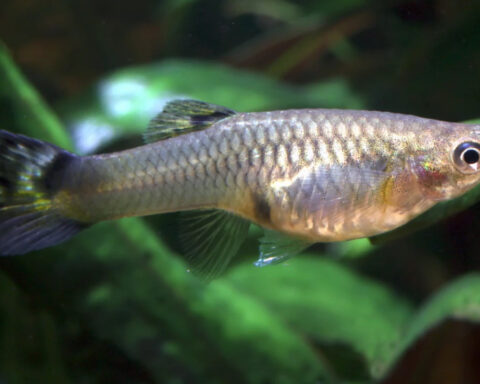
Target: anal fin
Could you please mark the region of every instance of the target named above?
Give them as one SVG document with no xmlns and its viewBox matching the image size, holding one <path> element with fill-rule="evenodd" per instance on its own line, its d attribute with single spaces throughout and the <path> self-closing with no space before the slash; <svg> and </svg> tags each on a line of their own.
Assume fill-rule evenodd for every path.
<svg viewBox="0 0 480 384">
<path fill-rule="evenodd" d="M 201 211 L 195 211 L 183 212 L 181 218 L 181 239 L 187 260 L 194 271 L 202 277 L 206 279 L 211 279 L 221 274 L 226 268 L 232 259 L 236 254 L 246 238 L 250 224 L 249 221 L 225 211 L 219 210 L 203 210 Z"/>
</svg>

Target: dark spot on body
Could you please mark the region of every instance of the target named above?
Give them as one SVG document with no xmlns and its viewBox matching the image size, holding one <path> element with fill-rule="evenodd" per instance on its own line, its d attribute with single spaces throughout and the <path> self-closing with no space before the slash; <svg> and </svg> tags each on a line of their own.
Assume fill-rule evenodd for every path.
<svg viewBox="0 0 480 384">
<path fill-rule="evenodd" d="M 271 219 L 271 210 L 270 206 L 268 202 L 263 196 L 259 195 L 254 195 L 253 198 L 254 210 L 254 214 L 258 221 L 262 223 L 270 223 Z"/>
</svg>

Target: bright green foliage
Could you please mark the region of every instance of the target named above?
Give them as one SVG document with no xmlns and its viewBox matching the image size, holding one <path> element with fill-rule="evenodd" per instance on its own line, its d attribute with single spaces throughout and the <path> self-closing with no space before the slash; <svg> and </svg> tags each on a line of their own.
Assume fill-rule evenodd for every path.
<svg viewBox="0 0 480 384">
<path fill-rule="evenodd" d="M 187 271 L 185 265 L 167 251 L 154 233 L 139 220 L 128 219 L 114 224 L 103 224 L 91 230 L 64 247 L 69 259 L 76 264 L 83 254 L 97 253 L 96 261 L 101 269 L 108 271 L 109 277 L 91 286 L 80 304 L 79 311 L 90 315 L 85 319 L 99 337 L 108 339 L 134 360 L 143 365 L 159 380 L 166 380 L 173 374 L 171 363 L 181 364 L 190 376 L 205 381 L 223 380 L 234 375 L 238 377 L 239 382 L 259 383 L 270 377 L 288 382 L 305 380 L 311 382 L 324 376 L 321 362 L 297 334 L 291 332 L 278 317 L 257 303 L 255 299 L 237 291 L 226 282 L 216 282 L 206 286 Z M 275 372 L 275 366 L 284 365 L 283 371 Z M 294 361 L 287 358 L 292 355 L 298 356 Z M 249 352 L 246 359 L 244 354 L 247 347 Z M 199 356 L 210 356 L 203 360 Z"/>
<path fill-rule="evenodd" d="M 330 260 L 316 256 L 305 258 L 292 259 L 280 265 L 253 270 L 249 264 L 235 269 L 227 278 L 238 288 L 259 299 L 295 329 L 299 330 L 320 344 L 349 346 L 366 359 L 366 363 L 370 366 L 383 356 L 398 340 L 402 327 L 411 313 L 411 308 L 405 301 L 388 291 L 385 287 L 366 278 L 360 276 Z"/>
</svg>

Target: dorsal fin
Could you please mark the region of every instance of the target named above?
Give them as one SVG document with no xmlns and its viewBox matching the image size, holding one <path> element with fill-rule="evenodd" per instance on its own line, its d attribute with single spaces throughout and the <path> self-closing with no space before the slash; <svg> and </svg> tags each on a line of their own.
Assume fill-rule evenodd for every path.
<svg viewBox="0 0 480 384">
<path fill-rule="evenodd" d="M 168 103 L 161 112 L 156 117 L 152 119 L 144 136 L 145 143 L 150 143 L 166 139 L 191 132 L 205 129 L 219 121 L 236 113 L 225 107 L 200 101 L 184 99 L 186 100 L 174 100 Z"/>
</svg>

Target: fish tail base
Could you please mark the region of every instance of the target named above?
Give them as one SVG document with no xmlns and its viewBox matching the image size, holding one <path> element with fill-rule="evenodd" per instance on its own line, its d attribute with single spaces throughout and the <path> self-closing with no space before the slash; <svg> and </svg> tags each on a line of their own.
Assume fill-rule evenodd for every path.
<svg viewBox="0 0 480 384">
<path fill-rule="evenodd" d="M 66 164 L 78 157 L 50 144 L 23 136 L 0 130 L 0 255 L 12 255 L 25 253 L 57 244 L 66 240 L 87 225 L 65 217 L 55 206 L 52 199 L 60 188 Z"/>
</svg>

